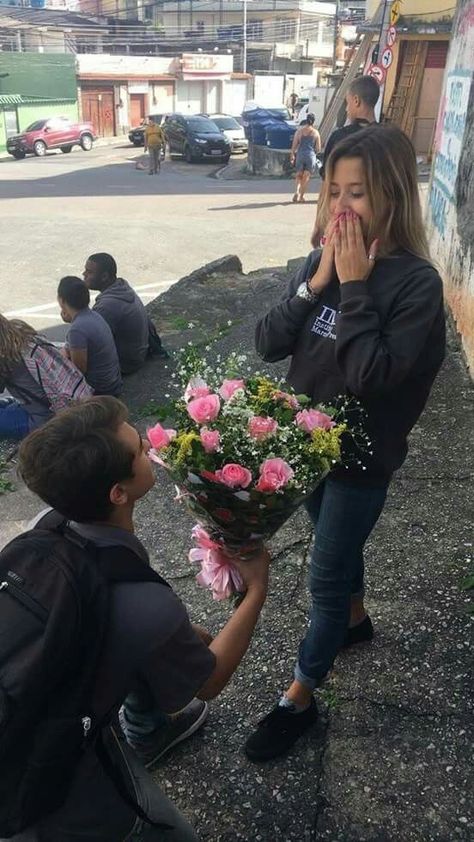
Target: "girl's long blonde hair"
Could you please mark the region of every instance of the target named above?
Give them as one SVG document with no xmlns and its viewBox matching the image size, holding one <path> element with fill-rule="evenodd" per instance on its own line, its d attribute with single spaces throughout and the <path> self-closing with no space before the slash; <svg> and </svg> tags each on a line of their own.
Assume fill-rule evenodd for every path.
<svg viewBox="0 0 474 842">
<path fill-rule="evenodd" d="M 17 362 L 21 360 L 22 354 L 34 339 L 36 335 L 36 331 L 28 324 L 20 320 L 9 320 L 0 314 L 0 375 L 4 376 L 8 374 Z"/>
<path fill-rule="evenodd" d="M 408 137 L 395 126 L 373 126 L 351 135 L 336 145 L 325 166 L 325 178 L 319 201 L 316 228 L 322 235 L 329 220 L 330 191 L 336 164 L 341 158 L 360 158 L 364 168 L 368 196 L 372 212 L 372 220 L 367 233 L 368 244 L 379 238 L 379 255 L 383 256 L 396 249 L 402 249 L 430 261 L 429 247 L 423 222 L 418 186 L 416 156 L 414 148 Z"/>
</svg>

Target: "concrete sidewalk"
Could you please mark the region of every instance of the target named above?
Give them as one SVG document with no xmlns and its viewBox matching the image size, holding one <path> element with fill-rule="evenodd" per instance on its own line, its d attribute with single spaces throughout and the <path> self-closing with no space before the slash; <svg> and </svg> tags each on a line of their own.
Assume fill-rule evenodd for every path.
<svg viewBox="0 0 474 842">
<path fill-rule="evenodd" d="M 180 746 L 153 772 L 158 782 L 183 810 L 206 842 L 306 842 L 326 839 L 332 842 L 465 842 L 474 838 L 472 747 L 473 726 L 472 667 L 473 622 L 468 613 L 470 598 L 460 588 L 460 580 L 473 570 L 472 524 L 474 393 L 455 338 L 451 335 L 446 360 L 427 409 L 412 436 L 408 462 L 393 481 L 386 508 L 366 552 L 368 603 L 377 633 L 374 643 L 341 654 L 327 683 L 319 692 L 320 724 L 299 742 L 289 756 L 267 764 L 251 765 L 242 752 L 243 743 L 259 718 L 267 712 L 290 679 L 298 644 L 306 625 L 308 594 L 305 581 L 311 530 L 302 510 L 272 540 L 272 573 L 269 597 L 249 653 L 226 691 L 213 704 L 208 724 L 190 741 Z M 288 279 L 286 267 L 241 275 L 238 258 L 212 265 L 182 280 L 149 306 L 168 347 L 174 350 L 188 341 L 205 343 L 221 328 L 221 334 L 208 357 L 238 349 L 248 354 L 251 364 L 263 369 L 253 350 L 254 321 L 276 300 Z M 175 501 L 173 485 L 160 472 L 156 487 L 137 509 L 138 534 L 151 551 L 154 565 L 170 580 L 187 605 L 193 619 L 216 633 L 230 612 L 229 606 L 214 603 L 208 593 L 198 590 L 187 558 L 193 521 Z M 172 364 L 152 362 L 126 382 L 126 398 L 135 417 L 146 427 L 145 405 L 152 398 L 161 404 L 169 393 Z M 18 490 L 0 497 L 3 536 L 16 533 L 39 505 L 17 482 Z M 185 330 L 175 327 L 185 319 L 195 326 Z M 275 375 L 278 366 L 266 367 Z"/>
</svg>

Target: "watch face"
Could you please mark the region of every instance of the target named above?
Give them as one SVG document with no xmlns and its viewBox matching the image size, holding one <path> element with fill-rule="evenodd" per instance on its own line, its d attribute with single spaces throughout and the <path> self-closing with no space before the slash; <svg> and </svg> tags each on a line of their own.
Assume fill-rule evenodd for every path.
<svg viewBox="0 0 474 842">
<path fill-rule="evenodd" d="M 302 298 L 308 301 L 312 300 L 312 296 L 307 287 L 306 282 L 302 282 L 304 283 L 300 284 L 297 290 L 297 296 Z"/>
</svg>

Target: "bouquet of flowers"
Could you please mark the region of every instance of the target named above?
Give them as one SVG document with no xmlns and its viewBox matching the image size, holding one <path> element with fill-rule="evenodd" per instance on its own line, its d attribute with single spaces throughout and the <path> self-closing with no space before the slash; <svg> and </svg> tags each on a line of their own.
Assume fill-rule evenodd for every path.
<svg viewBox="0 0 474 842">
<path fill-rule="evenodd" d="M 245 559 L 275 533 L 341 459 L 341 437 L 348 427 L 334 410 L 326 407 L 311 408 L 308 396 L 297 395 L 289 388 L 260 374 L 242 373 L 246 358 L 233 355 L 223 366 L 211 367 L 190 347 L 185 353 L 177 374 L 184 388 L 181 396 L 172 403 L 173 429 L 166 429 L 159 423 L 146 432 L 151 445 L 150 457 L 169 472 L 177 487 L 178 496 L 197 517 L 198 523 L 193 530 L 193 537 L 198 546 L 190 551 L 190 560 L 202 564 L 197 583 L 211 589 L 216 600 L 243 589 L 240 575 L 226 552 Z"/>
</svg>

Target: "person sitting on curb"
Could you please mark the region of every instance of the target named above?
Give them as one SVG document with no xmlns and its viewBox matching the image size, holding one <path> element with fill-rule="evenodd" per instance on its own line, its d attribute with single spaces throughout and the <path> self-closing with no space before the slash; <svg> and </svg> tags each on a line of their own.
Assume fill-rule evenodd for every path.
<svg viewBox="0 0 474 842">
<path fill-rule="evenodd" d="M 148 355 L 167 358 L 168 354 L 163 348 L 159 337 L 153 324 L 149 318 L 143 303 L 127 281 L 117 277 L 117 264 L 113 257 L 106 253 L 95 253 L 87 259 L 83 274 L 84 282 L 89 289 L 100 291 L 92 309 L 103 317 L 111 329 L 117 349 L 122 374 L 129 374 L 138 370 L 144 363 Z"/>
<path fill-rule="evenodd" d="M 20 320 L 14 319 L 9 320 L 0 314 L 0 393 L 6 388 L 9 394 L 0 398 L 0 438 L 20 440 L 30 432 L 45 423 L 57 412 L 68 406 L 71 402 L 92 396 L 92 391 L 81 373 L 69 360 L 64 358 L 59 349 L 36 331 L 33 327 Z"/>
<path fill-rule="evenodd" d="M 102 395 L 108 394 L 118 396 L 122 390 L 122 380 L 116 347 L 110 327 L 100 314 L 90 309 L 90 291 L 79 277 L 65 276 L 60 281 L 57 294 L 63 321 L 71 325 L 67 333 L 65 354 L 84 375 L 95 394 Z"/>
<path fill-rule="evenodd" d="M 348 124 L 334 130 L 329 137 L 325 146 L 322 166 L 320 174 L 323 180 L 326 165 L 330 154 L 334 147 L 341 141 L 372 124 L 377 123 L 374 110 L 380 95 L 380 88 L 377 82 L 373 77 L 366 75 L 357 78 L 353 81 L 346 96 L 346 109 Z"/>
<path fill-rule="evenodd" d="M 242 601 L 214 640 L 206 631 L 193 628 L 183 603 L 164 580 L 112 583 L 105 641 L 97 669 L 92 708 L 95 720 L 113 722 L 104 726 L 102 743 L 114 768 L 122 768 L 125 786 L 119 795 L 97 760 L 94 743 L 86 750 L 79 763 L 66 801 L 53 813 L 41 819 L 35 833 L 49 842 L 73 842 L 87 839 L 104 842 L 132 839 L 136 842 L 198 842 L 191 825 L 152 780 L 134 751 L 127 745 L 114 716 L 132 689 L 145 687 L 157 708 L 174 717 L 175 724 L 193 704 L 195 728 L 205 720 L 207 703 L 224 689 L 246 652 L 267 595 L 269 556 L 264 552 L 244 563 L 236 562 L 247 589 Z M 148 552 L 134 533 L 134 506 L 154 486 L 155 475 L 147 453 L 149 445 L 127 421 L 127 408 L 114 397 L 94 397 L 67 410 L 27 437 L 20 449 L 20 473 L 28 488 L 67 520 L 71 530 L 97 547 L 127 548 L 135 554 L 138 567 L 149 564 Z M 166 822 L 168 830 L 143 823 L 134 812 L 124 794 L 129 793 L 155 822 Z M 15 842 L 27 842 L 32 836 L 24 833 L 14 836 Z M 192 732 L 189 715 L 184 717 L 187 730 L 181 738 Z M 172 735 L 175 744 L 179 737 L 175 731 Z M 161 752 L 162 737 L 157 735 Z M 151 734 L 145 743 L 150 747 Z"/>
</svg>

